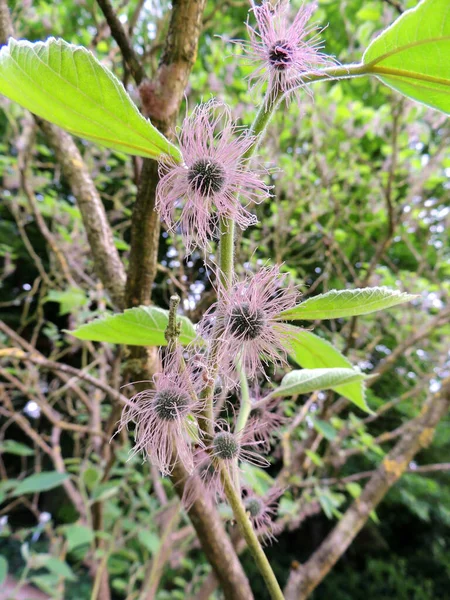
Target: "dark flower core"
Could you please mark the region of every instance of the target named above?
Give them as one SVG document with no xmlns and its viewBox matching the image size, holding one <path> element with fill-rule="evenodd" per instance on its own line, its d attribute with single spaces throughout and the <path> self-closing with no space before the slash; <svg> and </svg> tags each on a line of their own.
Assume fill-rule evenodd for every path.
<svg viewBox="0 0 450 600">
<path fill-rule="evenodd" d="M 208 197 L 213 195 L 221 191 L 225 182 L 225 171 L 221 165 L 213 161 L 206 159 L 199 159 L 190 167 L 187 175 L 190 186 L 193 191 L 198 193 L 203 196 Z"/>
<path fill-rule="evenodd" d="M 251 498 L 253 497 L 249 498 L 245 501 L 245 507 L 247 512 L 249 512 L 252 517 L 256 517 L 261 514 L 262 508 L 262 502 L 257 498 Z"/>
<path fill-rule="evenodd" d="M 231 460 L 236 457 L 239 451 L 239 447 L 238 443 L 232 433 L 227 432 L 223 432 L 216 435 L 213 440 L 213 446 L 217 457 L 224 460 Z"/>
<path fill-rule="evenodd" d="M 243 303 L 242 305 L 234 307 L 231 312 L 229 321 L 231 333 L 236 337 L 241 338 L 246 341 L 256 339 L 262 331 L 265 325 L 265 318 L 262 310 L 258 309 L 251 311 L 249 304 Z"/>
<path fill-rule="evenodd" d="M 168 421 L 174 421 L 179 415 L 184 416 L 188 412 L 190 401 L 188 395 L 182 392 L 169 390 L 165 390 L 156 394 L 154 400 L 154 406 L 157 416 L 163 420 Z"/>
<path fill-rule="evenodd" d="M 277 40 L 273 45 L 269 52 L 269 61 L 273 67 L 277 70 L 282 71 L 286 70 L 292 62 L 294 54 L 294 49 L 290 43 L 286 40 Z"/>
</svg>

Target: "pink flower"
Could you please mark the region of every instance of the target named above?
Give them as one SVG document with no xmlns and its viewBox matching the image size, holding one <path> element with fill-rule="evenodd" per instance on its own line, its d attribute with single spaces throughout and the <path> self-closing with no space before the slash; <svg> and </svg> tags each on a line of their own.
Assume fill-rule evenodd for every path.
<svg viewBox="0 0 450 600">
<path fill-rule="evenodd" d="M 128 426 L 131 422 L 135 424 L 134 434 L 135 444 L 132 455 L 142 452 L 148 456 L 151 462 L 159 468 L 163 474 L 169 474 L 172 470 L 174 463 L 178 458 L 190 473 L 193 469 L 193 454 L 191 448 L 191 437 L 195 431 L 189 417 L 198 415 L 202 408 L 204 402 L 198 399 L 199 386 L 189 367 L 183 364 L 180 351 L 176 350 L 167 356 L 163 362 L 163 371 L 154 376 L 154 389 L 144 391 L 133 396 L 125 407 L 122 414 L 119 431 Z"/>
<path fill-rule="evenodd" d="M 257 535 L 266 543 L 275 540 L 275 535 L 279 529 L 274 523 L 274 518 L 277 512 L 278 506 L 278 499 L 284 491 L 279 488 L 275 487 L 262 497 L 250 492 L 244 499 L 244 505 L 249 515 Z"/>
<path fill-rule="evenodd" d="M 280 398 L 273 398 L 266 403 L 253 407 L 250 413 L 247 427 L 253 428 L 256 433 L 256 439 L 262 440 L 268 450 L 274 441 L 274 436 L 282 426 L 289 421 L 283 412 L 283 405 Z M 253 404 L 259 400 L 259 394 L 253 394 Z"/>
<path fill-rule="evenodd" d="M 264 364 L 273 363 L 277 364 L 285 362 L 291 333 L 288 327 L 279 321 L 279 313 L 296 305 L 298 293 L 294 286 L 284 286 L 287 275 L 281 274 L 278 266 L 261 268 L 259 272 L 246 277 L 244 281 L 236 283 L 228 290 L 219 288 L 218 293 L 219 299 L 204 315 L 199 325 L 199 333 L 207 339 L 219 333 L 218 363 L 220 373 L 236 381 L 236 362 L 239 358 L 248 377 L 253 378 Z"/>
<path fill-rule="evenodd" d="M 219 469 L 224 466 L 229 472 L 235 482 L 238 478 L 240 461 L 256 465 L 264 468 L 270 464 L 262 454 L 264 442 L 256 437 L 254 426 L 246 427 L 244 431 L 233 433 L 228 423 L 224 421 L 216 422 L 216 430 L 208 446 L 199 450 L 194 456 L 195 470 L 187 480 L 184 489 L 182 501 L 188 510 L 199 495 L 213 503 L 224 497 L 224 492 Z"/>
<path fill-rule="evenodd" d="M 156 207 L 162 219 L 172 232 L 179 225 L 188 253 L 197 246 L 205 248 L 218 229 L 219 217 L 232 218 L 242 230 L 258 221 L 246 208 L 250 203 L 258 203 L 270 195 L 269 188 L 261 179 L 261 172 L 248 170 L 248 159 L 244 156 L 256 139 L 247 133 L 236 136 L 237 129 L 231 119 L 230 109 L 214 100 L 197 107 L 190 117 L 185 118 L 181 131 L 177 137 L 184 159 L 184 165 L 177 164 L 166 156 L 160 163 L 159 171 L 161 178 L 156 189 Z M 220 132 L 216 133 L 220 125 Z"/>
<path fill-rule="evenodd" d="M 250 43 L 243 43 L 249 57 L 260 65 L 248 78 L 258 86 L 268 82 L 267 102 L 273 101 L 279 93 L 285 94 L 301 85 L 303 76 L 307 72 L 316 71 L 316 66 L 325 65 L 331 60 L 319 50 L 323 47 L 316 33 L 311 39 L 310 34 L 317 30 L 316 26 L 306 26 L 316 7 L 315 3 L 307 5 L 302 4 L 292 23 L 289 18 L 289 1 L 281 0 L 273 6 L 269 0 L 264 0 L 262 4 L 253 8 L 258 30 L 254 29 L 247 21 L 247 27 L 250 38 Z"/>
</svg>

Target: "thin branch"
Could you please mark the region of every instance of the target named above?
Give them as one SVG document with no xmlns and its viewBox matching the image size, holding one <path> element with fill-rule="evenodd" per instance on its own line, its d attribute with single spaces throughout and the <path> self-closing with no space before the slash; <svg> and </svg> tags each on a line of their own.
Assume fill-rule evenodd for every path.
<svg viewBox="0 0 450 600">
<path fill-rule="evenodd" d="M 415 454 L 431 443 L 436 426 L 444 415 L 448 412 L 450 405 L 450 377 L 445 379 L 439 392 L 428 397 L 418 417 L 411 421 L 407 429 L 402 437 L 374 472 L 359 498 L 355 500 L 339 522 L 318 549 L 307 562 L 298 569 L 291 572 L 285 593 L 286 600 L 305 600 L 332 568 L 349 546 L 357 534 L 365 524 L 370 514 L 381 501 L 389 490 L 407 469 Z"/>
</svg>

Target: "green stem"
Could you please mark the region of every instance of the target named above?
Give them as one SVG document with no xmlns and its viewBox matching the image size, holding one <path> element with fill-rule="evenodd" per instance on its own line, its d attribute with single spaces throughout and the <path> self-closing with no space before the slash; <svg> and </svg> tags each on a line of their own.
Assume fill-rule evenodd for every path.
<svg viewBox="0 0 450 600">
<path fill-rule="evenodd" d="M 272 600 L 284 600 L 284 596 L 271 567 L 271 566 L 263 550 L 255 533 L 248 515 L 233 485 L 230 474 L 226 468 L 222 466 L 221 471 L 221 477 L 225 493 L 232 509 L 243 536 L 252 554 L 258 568 L 264 579 Z"/>
<path fill-rule="evenodd" d="M 248 383 L 245 371 L 242 364 L 241 358 L 238 358 L 237 363 L 237 369 L 239 373 L 240 379 L 240 405 L 235 431 L 238 432 L 242 431 L 244 429 L 251 411 L 252 406 L 250 399 Z"/>
<path fill-rule="evenodd" d="M 225 289 L 231 288 L 234 269 L 234 241 L 235 225 L 233 220 L 228 218 L 221 218 L 220 221 L 219 263 L 220 271 L 219 275 L 221 283 Z"/>
</svg>

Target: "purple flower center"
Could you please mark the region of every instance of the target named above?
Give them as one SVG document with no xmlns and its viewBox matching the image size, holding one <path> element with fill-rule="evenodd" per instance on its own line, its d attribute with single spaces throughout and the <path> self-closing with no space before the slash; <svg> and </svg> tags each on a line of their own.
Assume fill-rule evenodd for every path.
<svg viewBox="0 0 450 600">
<path fill-rule="evenodd" d="M 154 398 L 154 408 L 156 413 L 159 418 L 165 421 L 174 421 L 177 417 L 186 415 L 189 410 L 189 406 L 190 402 L 189 397 L 186 393 L 170 390 L 164 390 L 157 393 Z"/>
<path fill-rule="evenodd" d="M 287 69 L 291 63 L 293 59 L 294 53 L 294 47 L 286 40 L 277 40 L 273 45 L 269 52 L 269 61 L 276 70 L 283 71 Z"/>
<path fill-rule="evenodd" d="M 239 451 L 239 447 L 238 443 L 232 433 L 227 432 L 223 432 L 216 435 L 213 440 L 213 447 L 216 455 L 219 459 L 226 460 L 231 460 L 237 456 Z"/>
<path fill-rule="evenodd" d="M 262 511 L 262 501 L 257 498 L 252 497 L 245 500 L 245 508 L 247 512 L 249 512 L 252 517 L 257 517 Z"/>
<path fill-rule="evenodd" d="M 263 311 L 259 309 L 251 310 L 249 304 L 243 303 L 242 305 L 233 307 L 230 315 L 229 322 L 231 332 L 235 337 L 239 337 L 246 341 L 256 339 L 262 331 L 266 323 Z"/>
<path fill-rule="evenodd" d="M 193 191 L 198 193 L 202 196 L 207 197 L 211 196 L 221 191 L 225 182 L 225 170 L 221 165 L 208 159 L 199 159 L 190 167 L 187 175 L 190 187 Z"/>
</svg>

